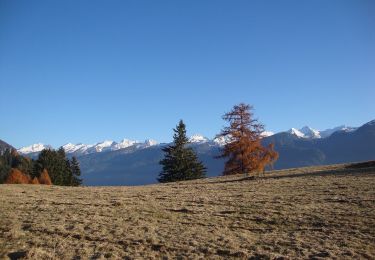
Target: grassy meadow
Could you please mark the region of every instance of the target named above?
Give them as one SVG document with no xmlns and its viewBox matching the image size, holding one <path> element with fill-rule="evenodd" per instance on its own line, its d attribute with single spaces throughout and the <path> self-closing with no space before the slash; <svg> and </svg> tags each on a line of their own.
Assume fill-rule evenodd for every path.
<svg viewBox="0 0 375 260">
<path fill-rule="evenodd" d="M 348 259 L 356 258 L 375 259 L 375 167 L 349 167 L 345 165 L 301 168 L 268 172 L 266 176 L 254 179 L 241 176 L 218 177 L 193 181 L 133 187 L 70 187 L 31 185 L 0 185 L 0 258 L 25 259 L 173 259 L 275 259 L 292 258 L 315 259 L 327 258 Z"/>
</svg>

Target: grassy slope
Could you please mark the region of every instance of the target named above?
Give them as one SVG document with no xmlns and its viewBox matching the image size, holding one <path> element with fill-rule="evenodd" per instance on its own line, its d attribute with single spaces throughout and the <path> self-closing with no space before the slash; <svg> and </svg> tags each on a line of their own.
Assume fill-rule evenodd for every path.
<svg viewBox="0 0 375 260">
<path fill-rule="evenodd" d="M 344 258 L 375 258 L 375 168 L 346 170 L 339 166 L 305 168 L 275 171 L 263 178 L 254 180 L 237 176 L 213 178 L 196 181 L 137 187 L 83 187 L 79 188 L 11 185 L 0 185 L 0 257 L 13 256 L 23 256 L 39 259 L 55 257 L 67 259 L 76 257 L 89 258 L 159 257 L 163 256 L 174 257 L 179 256 L 193 258 L 246 258 L 250 256 L 269 258 L 284 256 L 296 258 L 331 257 Z"/>
</svg>

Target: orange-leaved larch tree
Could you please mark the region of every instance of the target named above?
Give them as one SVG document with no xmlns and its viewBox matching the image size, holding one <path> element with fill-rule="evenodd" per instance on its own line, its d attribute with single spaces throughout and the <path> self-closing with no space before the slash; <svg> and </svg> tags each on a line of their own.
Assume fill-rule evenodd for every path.
<svg viewBox="0 0 375 260">
<path fill-rule="evenodd" d="M 48 173 L 47 169 L 43 169 L 43 170 L 39 178 L 38 179 L 39 183 L 45 185 L 52 185 L 52 182 Z"/>
<path fill-rule="evenodd" d="M 40 183 L 37 177 L 35 177 L 31 180 L 30 184 L 40 184 Z"/>
<path fill-rule="evenodd" d="M 261 142 L 264 125 L 254 118 L 253 107 L 247 104 L 241 103 L 232 107 L 232 110 L 224 115 L 223 119 L 229 123 L 229 126 L 224 127 L 221 132 L 217 137 L 226 140 L 220 158 L 224 157 L 228 159 L 225 165 L 223 175 L 242 174 L 247 175 L 254 172 L 264 172 L 265 167 L 268 165 L 272 165 L 278 159 L 278 154 L 274 149 L 273 143 L 265 148 Z"/>
<path fill-rule="evenodd" d="M 25 174 L 18 169 L 14 168 L 12 168 L 7 178 L 4 183 L 7 184 L 29 184 L 31 181 L 31 179 L 29 175 Z"/>
</svg>

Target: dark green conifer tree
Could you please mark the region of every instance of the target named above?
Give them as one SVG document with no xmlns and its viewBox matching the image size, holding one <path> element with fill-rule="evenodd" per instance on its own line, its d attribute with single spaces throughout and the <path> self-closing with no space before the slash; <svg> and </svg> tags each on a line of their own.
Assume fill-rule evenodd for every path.
<svg viewBox="0 0 375 260">
<path fill-rule="evenodd" d="M 65 160 L 66 166 L 66 172 L 65 179 L 66 185 L 73 186 L 73 176 L 71 163 L 72 162 L 68 159 Z"/>
<path fill-rule="evenodd" d="M 174 137 L 173 135 L 174 143 L 162 149 L 165 153 L 165 157 L 159 162 L 163 166 L 162 171 L 159 175 L 158 181 L 163 183 L 166 182 L 170 182 L 196 179 L 205 177 L 206 169 L 203 164 L 199 161 L 197 156 L 191 147 L 187 147 L 188 142 L 188 138 L 186 136 L 186 126 L 181 119 L 177 126 L 174 130 Z"/>
<path fill-rule="evenodd" d="M 34 176 L 39 177 L 43 170 L 43 168 L 47 170 L 53 184 L 56 185 L 66 185 L 64 176 L 66 175 L 66 163 L 64 158 L 62 161 L 61 153 L 60 155 L 57 151 L 50 149 L 45 149 L 40 152 L 40 153 L 37 160 L 36 161 L 34 167 Z"/>
<path fill-rule="evenodd" d="M 78 160 L 77 159 L 75 156 L 73 156 L 71 161 L 70 168 L 71 166 L 72 180 L 71 185 L 74 186 L 80 186 L 82 183 L 82 179 L 80 178 L 81 174 L 81 172 Z"/>
<path fill-rule="evenodd" d="M 38 158 L 35 163 L 34 168 L 34 176 L 39 177 L 44 168 L 47 170 L 53 184 L 56 185 L 71 186 L 75 182 L 73 176 L 71 165 L 70 161 L 67 158 L 64 149 L 61 147 L 58 151 L 47 149 L 41 151 Z"/>
<path fill-rule="evenodd" d="M 11 159 L 11 151 L 10 149 L 6 149 L 6 150 L 1 152 L 0 159 L 0 183 L 4 183 L 11 169 L 12 160 Z"/>
</svg>

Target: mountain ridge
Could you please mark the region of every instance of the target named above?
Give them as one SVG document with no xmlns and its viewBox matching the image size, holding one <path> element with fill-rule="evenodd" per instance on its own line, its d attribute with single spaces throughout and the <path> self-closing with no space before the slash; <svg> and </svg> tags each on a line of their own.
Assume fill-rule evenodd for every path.
<svg viewBox="0 0 375 260">
<path fill-rule="evenodd" d="M 143 142 L 127 139 L 122 139 L 119 143 L 111 140 L 106 140 L 93 144 L 89 144 L 77 143 L 79 144 L 67 143 L 62 146 L 66 152 L 75 155 L 83 155 L 91 153 L 100 152 L 113 151 L 123 149 L 135 145 L 139 148 L 144 148 L 160 144 L 155 140 L 151 139 L 147 139 Z M 284 132 L 290 133 L 300 138 L 325 138 L 337 131 L 349 131 L 357 129 L 353 127 L 346 127 L 345 124 L 337 127 L 320 131 L 307 126 L 305 126 L 300 129 L 292 128 Z M 24 155 L 36 154 L 44 149 L 53 148 L 49 145 L 45 145 L 41 143 L 38 143 L 18 149 L 18 152 Z M 215 137 L 211 139 L 199 134 L 194 134 L 189 138 L 189 142 L 194 143 L 213 142 L 221 146 L 225 144 L 226 140 Z M 269 131 L 265 131 L 261 134 L 263 138 L 275 135 L 275 133 Z"/>
</svg>

